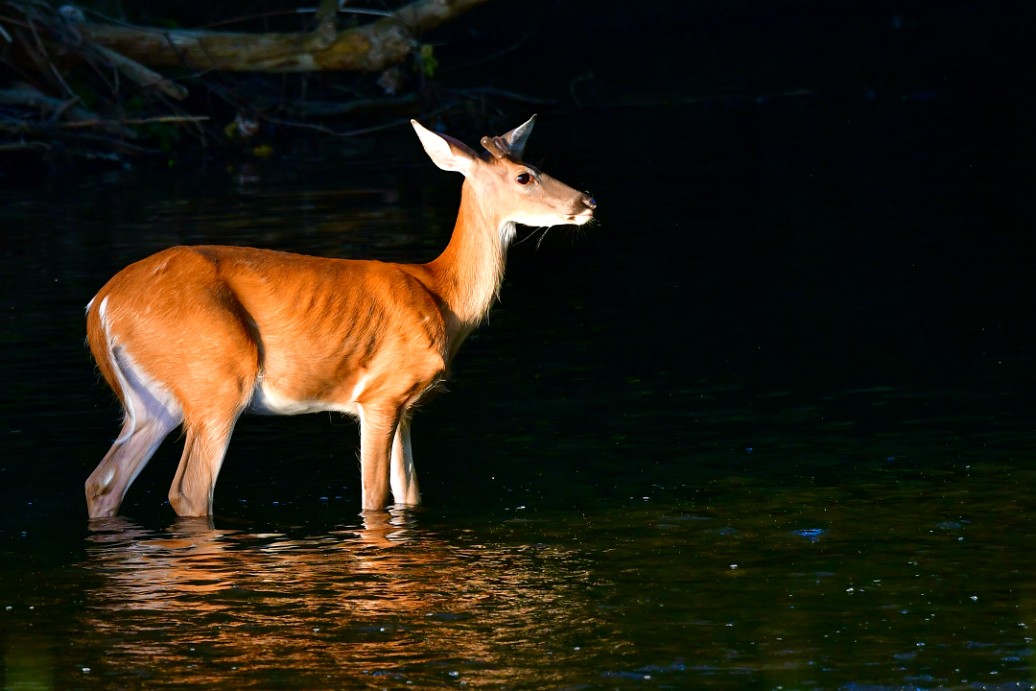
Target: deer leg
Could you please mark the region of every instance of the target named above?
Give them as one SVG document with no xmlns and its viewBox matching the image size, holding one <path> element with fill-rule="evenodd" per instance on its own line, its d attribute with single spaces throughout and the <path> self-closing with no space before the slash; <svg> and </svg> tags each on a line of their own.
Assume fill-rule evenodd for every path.
<svg viewBox="0 0 1036 691">
<path fill-rule="evenodd" d="M 169 501 L 177 515 L 183 517 L 197 517 L 212 515 L 214 489 L 229 443 L 237 417 L 237 413 L 229 420 L 196 423 L 187 422 L 185 447 L 169 492 Z"/>
<path fill-rule="evenodd" d="M 178 382 L 182 389 L 191 393 L 183 402 L 185 446 L 168 494 L 171 507 L 180 517 L 203 517 L 212 515 L 214 490 L 236 422 L 251 401 L 260 372 L 261 346 L 257 328 L 231 293 L 223 291 L 222 285 L 203 286 L 196 308 L 206 315 L 204 337 L 183 343 L 179 353 L 185 365 Z"/>
<path fill-rule="evenodd" d="M 163 414 L 136 421 L 128 414 L 119 437 L 87 480 L 85 486 L 88 511 L 90 518 L 109 517 L 117 512 L 129 487 L 171 430 L 181 423 L 167 414 Z"/>
<path fill-rule="evenodd" d="M 128 489 L 169 432 L 181 424 L 183 415 L 179 404 L 167 390 L 138 369 L 130 356 L 119 348 L 110 353 L 112 371 L 117 380 L 125 415 L 124 424 L 119 436 L 97 467 L 88 478 L 85 485 L 88 513 L 91 518 L 112 516 L 117 512 Z"/>
<path fill-rule="evenodd" d="M 364 511 L 379 511 L 385 508 L 389 492 L 389 480 L 393 438 L 400 418 L 400 409 L 388 406 L 362 406 L 360 412 L 360 429 L 362 497 L 362 507 Z"/>
<path fill-rule="evenodd" d="M 410 432 L 410 411 L 404 411 L 400 417 L 392 443 L 390 484 L 394 502 L 398 504 L 415 506 L 420 504 L 420 494 L 412 452 Z"/>
</svg>

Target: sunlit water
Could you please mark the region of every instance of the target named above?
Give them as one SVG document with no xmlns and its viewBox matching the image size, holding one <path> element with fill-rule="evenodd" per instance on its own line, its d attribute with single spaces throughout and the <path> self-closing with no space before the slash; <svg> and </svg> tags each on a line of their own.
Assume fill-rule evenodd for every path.
<svg viewBox="0 0 1036 691">
<path fill-rule="evenodd" d="M 171 437 L 131 489 L 120 518 L 87 524 L 81 485 L 117 431 L 117 413 L 83 346 L 82 306 L 116 269 L 152 251 L 184 241 L 250 244 L 338 256 L 428 260 L 445 243 L 460 181 L 433 168 L 403 130 L 387 138 L 389 157 L 297 154 L 242 177 L 233 170 L 127 174 L 3 191 L 3 452 L 0 461 L 0 624 L 5 688 L 233 687 L 288 688 L 503 686 L 538 688 L 1032 688 L 1036 616 L 1032 359 L 1031 244 L 1020 231 L 1015 188 L 992 185 L 987 163 L 1002 153 L 960 135 L 938 110 L 914 105 L 865 115 L 857 124 L 813 106 L 723 114 L 672 113 L 688 140 L 656 147 L 650 131 L 629 142 L 605 135 L 635 129 L 643 115 L 542 118 L 529 153 L 562 179 L 595 192 L 601 225 L 529 239 L 514 248 L 500 306 L 460 354 L 450 392 L 422 407 L 413 432 L 425 507 L 360 519 L 355 425 L 338 417 L 248 418 L 240 423 L 217 489 L 213 521 L 176 521 L 164 499 L 180 449 Z"/>
</svg>

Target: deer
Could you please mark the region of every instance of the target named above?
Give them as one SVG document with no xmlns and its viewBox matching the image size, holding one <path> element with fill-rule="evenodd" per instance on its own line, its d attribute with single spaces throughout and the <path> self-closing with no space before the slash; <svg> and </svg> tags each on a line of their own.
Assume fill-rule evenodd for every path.
<svg viewBox="0 0 1036 691">
<path fill-rule="evenodd" d="M 516 234 L 516 224 L 533 227 L 586 224 L 594 219 L 595 200 L 523 161 L 523 155 L 536 116 L 502 135 L 481 137 L 482 156 L 458 140 L 410 121 L 424 150 L 438 168 L 463 175 L 457 220 L 445 249 L 429 263 L 413 264 L 315 256 L 240 246 L 198 245 L 167 248 L 126 267 L 109 279 L 86 308 L 87 343 L 100 373 L 124 409 L 121 432 L 84 485 L 90 519 L 115 516 L 134 480 L 172 430 L 182 428 L 184 447 L 167 497 L 172 508 L 181 517 L 211 517 L 215 486 L 235 425 L 242 414 L 289 415 L 335 411 L 358 419 L 362 513 L 384 511 L 391 491 L 393 503 L 405 507 L 421 503 L 409 430 L 416 403 L 443 383 L 459 347 L 487 315 L 501 288 L 507 250 Z"/>
</svg>

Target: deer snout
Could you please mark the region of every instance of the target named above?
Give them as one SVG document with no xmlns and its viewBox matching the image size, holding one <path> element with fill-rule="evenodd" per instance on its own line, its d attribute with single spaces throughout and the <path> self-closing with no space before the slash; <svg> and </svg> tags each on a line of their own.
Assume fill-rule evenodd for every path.
<svg viewBox="0 0 1036 691">
<path fill-rule="evenodd" d="M 592 196 L 587 193 L 583 193 L 577 202 L 574 212 L 574 216 L 583 224 L 593 218 L 593 213 L 596 208 L 596 202 Z"/>
<path fill-rule="evenodd" d="M 593 218 L 593 213 L 596 206 L 596 202 L 593 197 L 586 193 L 581 193 L 579 197 L 573 200 L 573 206 L 567 222 L 578 225 L 581 225 L 590 222 Z"/>
</svg>

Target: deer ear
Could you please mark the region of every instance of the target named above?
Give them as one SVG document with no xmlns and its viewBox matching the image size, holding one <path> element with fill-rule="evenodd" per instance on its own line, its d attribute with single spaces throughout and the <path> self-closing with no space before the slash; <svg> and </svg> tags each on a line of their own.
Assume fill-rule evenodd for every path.
<svg viewBox="0 0 1036 691">
<path fill-rule="evenodd" d="M 536 115 L 534 114 L 524 123 L 510 131 L 499 137 L 505 141 L 512 157 L 516 159 L 521 160 L 523 156 L 525 146 L 532 131 L 535 123 Z"/>
<path fill-rule="evenodd" d="M 484 136 L 480 141 L 481 145 L 496 159 L 506 158 L 511 153 L 507 142 L 501 137 L 494 137 Z"/>
<path fill-rule="evenodd" d="M 533 115 L 528 121 L 505 134 L 493 137 L 486 136 L 481 139 L 481 145 L 495 158 L 499 159 L 509 157 L 518 161 L 522 160 L 525 146 L 534 124 L 536 115 Z"/>
<path fill-rule="evenodd" d="M 471 149 L 461 142 L 451 137 L 434 133 L 423 126 L 415 120 L 410 120 L 420 140 L 424 149 L 433 162 L 441 169 L 448 171 L 455 171 L 467 175 L 472 168 L 477 157 Z"/>
</svg>

